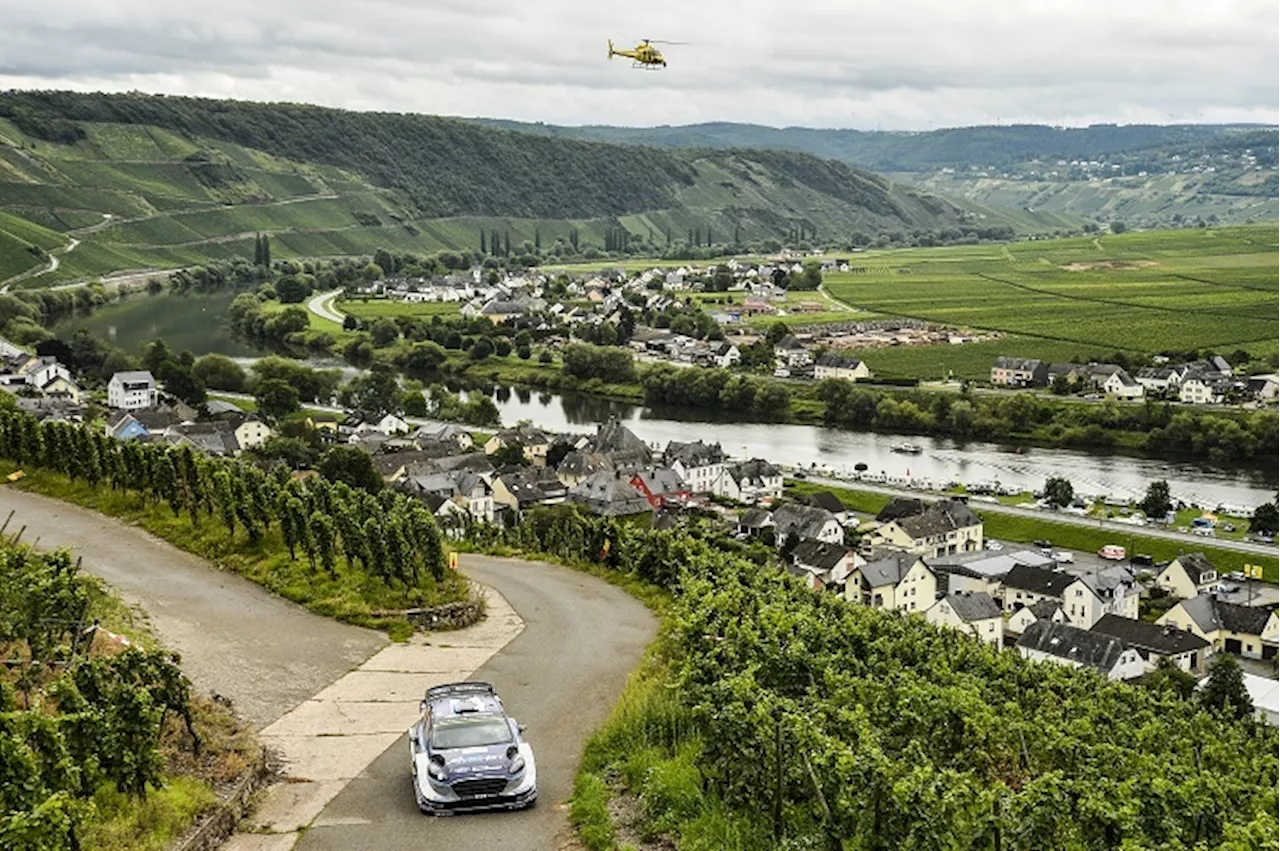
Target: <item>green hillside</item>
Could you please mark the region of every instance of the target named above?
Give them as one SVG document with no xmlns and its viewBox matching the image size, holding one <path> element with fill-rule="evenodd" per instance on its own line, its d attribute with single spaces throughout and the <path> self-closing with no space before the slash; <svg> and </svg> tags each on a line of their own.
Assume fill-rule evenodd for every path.
<svg viewBox="0 0 1280 851">
<path fill-rule="evenodd" d="M 694 234 L 701 244 L 784 238 L 799 229 L 819 239 L 847 239 L 849 234 L 937 230 L 977 222 L 973 216 L 939 199 L 845 164 L 791 152 L 707 149 L 668 151 L 536 137 L 430 116 L 357 113 L 291 104 L 261 104 L 154 96 L 0 92 L 0 210 L 29 224 L 81 240 L 40 283 L 86 278 L 120 270 L 172 268 L 213 259 L 252 258 L 254 233 L 271 233 L 274 258 L 368 254 L 381 247 L 402 252 L 478 250 L 480 231 L 508 233 L 512 244 L 539 242 L 545 250 L 576 235 L 580 247 L 604 247 L 607 232 L 625 227 L 633 242 L 655 253 Z M 15 236 L 0 269 L 0 282 L 47 262 L 34 255 L 24 266 L 22 237 Z"/>
<path fill-rule="evenodd" d="M 1280 212 L 1277 196 L 1277 129 L 1255 125 L 1104 125 L 1076 128 L 1024 125 L 952 128 L 926 132 L 868 131 L 721 123 L 643 128 L 598 126 L 564 127 L 477 118 L 478 123 L 553 138 L 578 139 L 666 148 L 703 147 L 764 148 L 802 152 L 881 172 L 939 194 L 988 221 L 1005 221 L 1024 234 L 1078 227 L 1082 222 L 1125 218 L 1133 226 L 1176 226 L 1184 222 L 1237 223 L 1274 220 Z"/>
</svg>

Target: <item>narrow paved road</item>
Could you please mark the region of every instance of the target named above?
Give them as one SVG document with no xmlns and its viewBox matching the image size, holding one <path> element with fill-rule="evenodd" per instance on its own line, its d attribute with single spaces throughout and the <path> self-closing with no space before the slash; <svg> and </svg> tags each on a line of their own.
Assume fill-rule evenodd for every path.
<svg viewBox="0 0 1280 851">
<path fill-rule="evenodd" d="M 467 574 L 501 592 L 525 622 L 524 631 L 470 678 L 494 683 L 510 713 L 525 726 L 537 759 L 540 799 L 534 810 L 430 818 L 418 812 L 411 786 L 407 739 L 404 735 L 326 807 L 294 847 L 314 851 L 336 851 L 447 848 L 500 849 L 504 851 L 547 851 L 563 846 L 570 833 L 562 803 L 569 797 L 585 739 L 606 719 L 629 674 L 656 633 L 656 619 L 630 595 L 593 577 L 544 564 L 465 555 L 461 565 Z"/>
<path fill-rule="evenodd" d="M 141 530 L 90 510 L 37 495 L 0 487 L 0 519 L 17 510 L 7 532 L 26 526 L 22 540 L 46 549 L 68 547 L 83 558 L 83 569 L 108 581 L 128 602 L 142 605 L 163 642 L 183 655 L 182 668 L 200 690 L 230 697 L 239 712 L 258 727 L 266 725 L 364 661 L 388 642 L 383 634 L 316 616 L 236 575 L 218 571 L 203 560 L 183 552 Z"/>
<path fill-rule="evenodd" d="M 345 314 L 338 312 L 329 301 L 342 292 L 341 288 L 316 294 L 308 300 L 307 305 L 308 310 L 320 318 L 342 324 L 345 319 Z"/>
<path fill-rule="evenodd" d="M 469 678 L 493 682 L 513 716 L 526 726 L 538 760 L 540 803 L 531 811 L 432 819 L 419 814 L 411 789 L 406 736 L 401 737 L 324 809 L 296 847 L 303 849 L 373 849 L 377 851 L 427 847 L 544 851 L 562 846 L 572 836 L 564 808 L 587 736 L 604 721 L 658 626 L 653 615 L 629 594 L 592 576 L 541 563 L 462 555 L 463 572 L 500 592 L 524 621 L 524 630 Z M 84 569 L 109 581 L 125 599 L 143 606 L 165 644 L 183 653 L 183 668 L 200 689 L 230 696 L 239 710 L 261 728 L 368 659 L 387 642 L 381 634 L 318 617 L 233 574 L 223 573 L 137 528 L 68 503 L 0 487 L 0 518 L 16 511 L 9 533 L 25 525 L 24 541 L 44 548 L 69 547 L 84 558 Z"/>
</svg>

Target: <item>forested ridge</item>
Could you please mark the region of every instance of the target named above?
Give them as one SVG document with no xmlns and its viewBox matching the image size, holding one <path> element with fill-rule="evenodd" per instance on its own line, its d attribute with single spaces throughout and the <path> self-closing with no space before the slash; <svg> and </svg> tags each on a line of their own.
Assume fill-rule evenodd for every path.
<svg viewBox="0 0 1280 851">
<path fill-rule="evenodd" d="M 187 135 L 224 140 L 294 160 L 316 162 L 356 170 L 383 187 L 401 190 L 424 218 L 467 214 L 557 218 L 585 218 L 657 210 L 676 205 L 678 188 L 696 183 L 696 161 L 709 161 L 729 169 L 746 161 L 817 192 L 886 215 L 902 214 L 889 198 L 889 185 L 880 177 L 805 154 L 773 151 L 671 151 L 556 138 L 489 128 L 473 122 L 426 115 L 354 112 L 298 104 L 246 102 L 135 94 L 87 94 L 51 91 L 10 91 L 0 93 L 0 117 L 10 118 L 25 134 L 57 143 L 72 143 L 84 134 L 77 122 L 107 122 L 156 126 Z"/>
<path fill-rule="evenodd" d="M 479 124 L 565 139 L 582 139 L 665 148 L 708 147 L 763 148 L 803 152 L 864 167 L 889 171 L 929 170 L 943 166 L 1000 165 L 1039 158 L 1092 158 L 1145 151 L 1228 151 L 1248 147 L 1276 147 L 1277 130 L 1257 125 L 1124 125 L 1104 124 L 1072 128 L 1025 124 L 950 128 L 921 132 L 779 127 L 727 122 L 636 128 L 598 125 L 570 127 L 492 119 L 476 119 Z"/>
</svg>

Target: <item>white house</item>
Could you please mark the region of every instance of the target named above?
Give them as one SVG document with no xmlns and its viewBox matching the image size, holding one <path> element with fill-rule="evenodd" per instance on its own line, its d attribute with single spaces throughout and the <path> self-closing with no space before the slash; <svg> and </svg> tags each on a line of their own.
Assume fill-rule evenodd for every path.
<svg viewBox="0 0 1280 851">
<path fill-rule="evenodd" d="M 726 466 L 715 480 L 711 491 L 718 496 L 746 503 L 756 503 L 773 500 L 780 498 L 783 490 L 783 477 L 781 471 L 764 459 L 753 459 L 748 461 Z"/>
<path fill-rule="evenodd" d="M 235 438 L 240 448 L 244 450 L 260 447 L 270 438 L 273 432 L 260 418 L 253 414 L 233 420 Z"/>
<path fill-rule="evenodd" d="M 711 491 L 724 470 L 724 454 L 719 444 L 708 444 L 698 441 L 688 443 L 672 441 L 668 445 L 664 455 L 664 461 L 685 481 L 691 493 L 707 493 Z"/>
<path fill-rule="evenodd" d="M 1078 668 L 1089 667 L 1100 672 L 1110 680 L 1131 680 L 1146 674 L 1147 667 L 1139 651 L 1117 638 L 1063 624 L 1055 624 L 1047 620 L 1039 620 L 1028 627 L 1019 638 L 1016 645 L 1022 658 L 1042 662 L 1046 661 Z"/>
<path fill-rule="evenodd" d="M 800 540 L 816 540 L 834 544 L 844 544 L 844 530 L 839 521 L 834 515 L 822 508 L 794 503 L 788 503 L 778 507 L 771 513 L 777 542 L 780 547 L 784 545 L 788 537 L 793 535 Z"/>
<path fill-rule="evenodd" d="M 1041 620 L 1046 620 L 1052 623 L 1067 623 L 1067 617 L 1062 605 L 1056 600 L 1047 599 L 1019 609 L 1009 616 L 1005 624 L 1006 632 L 1015 635 L 1022 635 L 1031 624 Z"/>
<path fill-rule="evenodd" d="M 1128 372 L 1121 369 L 1110 374 L 1102 383 L 1102 390 L 1106 393 L 1121 398 L 1143 398 L 1145 391 L 1143 385 L 1131 377 Z"/>
<path fill-rule="evenodd" d="M 953 628 L 974 636 L 995 646 L 998 650 L 1003 648 L 1004 623 L 1000 606 L 990 595 L 983 593 L 963 593 L 949 595 L 938 600 L 925 612 L 926 619 L 932 623 Z"/>
<path fill-rule="evenodd" d="M 727 368 L 740 362 L 741 358 L 741 353 L 739 349 L 735 344 L 723 341 L 712 348 L 711 355 L 714 362 L 718 367 Z"/>
<path fill-rule="evenodd" d="M 1155 578 L 1156 584 L 1171 595 L 1185 599 L 1193 598 L 1216 584 L 1218 580 L 1217 570 L 1200 551 L 1181 555 L 1162 568 Z"/>
<path fill-rule="evenodd" d="M 1134 619 L 1107 614 L 1091 628 L 1093 632 L 1117 638 L 1137 650 L 1144 659 L 1148 671 L 1154 670 L 1162 662 L 1167 662 L 1198 677 L 1203 674 L 1205 661 L 1210 643 L 1205 639 L 1190 632 L 1167 625 L 1162 626 Z"/>
<path fill-rule="evenodd" d="M 1121 578 L 1112 573 L 1096 575 L 1086 574 L 1078 577 L 1062 590 L 1062 604 L 1071 625 L 1090 630 L 1104 615 L 1111 614 L 1119 617 L 1136 620 L 1139 615 L 1140 590 L 1134 581 Z"/>
<path fill-rule="evenodd" d="M 114 374 L 108 384 L 108 404 L 110 408 L 133 410 L 153 407 L 157 404 L 158 392 L 155 380 L 150 371 L 120 371 Z"/>
<path fill-rule="evenodd" d="M 877 559 L 855 567 L 846 583 L 844 599 L 877 608 L 892 609 L 923 614 L 936 600 L 937 576 L 917 554 L 892 551 Z"/>
<path fill-rule="evenodd" d="M 865 362 L 859 359 L 832 352 L 827 352 L 817 358 L 814 364 L 814 379 L 819 380 L 833 378 L 854 381 L 871 378 L 871 371 Z"/>
<path fill-rule="evenodd" d="M 1280 641 L 1280 620 L 1275 610 L 1229 603 L 1207 594 L 1181 601 L 1156 620 L 1156 624 L 1172 626 L 1186 630 L 1207 640 L 1212 645 L 1211 652 L 1224 651 L 1249 658 L 1267 660 L 1276 658 Z"/>
<path fill-rule="evenodd" d="M 794 368 L 806 366 L 813 362 L 812 355 L 794 335 L 788 333 L 774 346 L 775 362 L 779 367 Z"/>
<path fill-rule="evenodd" d="M 1216 404 L 1221 402 L 1223 398 L 1220 385 L 1216 382 L 1210 381 L 1198 376 L 1192 376 L 1183 381 L 1179 388 L 1179 400 L 1184 403 L 1195 404 Z"/>
<path fill-rule="evenodd" d="M 983 549 L 983 523 L 963 501 L 948 499 L 931 504 L 921 514 L 900 517 L 888 521 L 874 531 L 870 538 L 870 544 L 893 546 L 926 556 L 937 557 L 967 552 L 977 552 Z"/>
</svg>

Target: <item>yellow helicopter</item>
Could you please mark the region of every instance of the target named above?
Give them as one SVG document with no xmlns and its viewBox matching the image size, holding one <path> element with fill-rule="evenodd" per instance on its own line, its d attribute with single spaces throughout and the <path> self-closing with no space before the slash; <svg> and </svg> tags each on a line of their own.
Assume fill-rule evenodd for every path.
<svg viewBox="0 0 1280 851">
<path fill-rule="evenodd" d="M 662 54 L 653 44 L 686 44 L 683 42 L 644 40 L 632 50 L 616 50 L 611 40 L 608 41 L 608 57 L 621 56 L 633 59 L 633 68 L 648 70 L 659 70 L 668 64 Z"/>
</svg>

